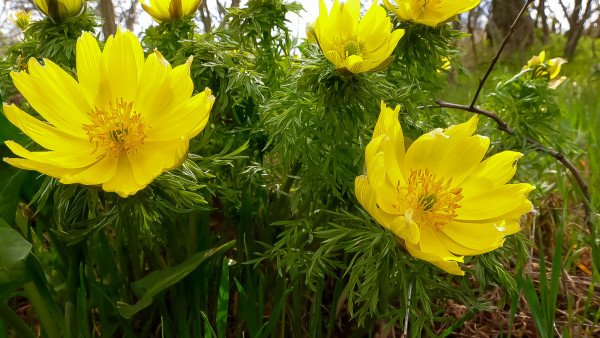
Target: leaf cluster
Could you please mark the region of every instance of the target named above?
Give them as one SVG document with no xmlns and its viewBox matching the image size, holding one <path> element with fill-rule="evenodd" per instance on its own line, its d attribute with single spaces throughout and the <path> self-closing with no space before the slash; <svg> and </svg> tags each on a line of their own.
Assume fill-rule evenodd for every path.
<svg viewBox="0 0 600 338">
<path fill-rule="evenodd" d="M 93 32 L 100 24 L 98 19 L 93 11 L 89 10 L 78 16 L 68 18 L 60 24 L 56 24 L 48 17 L 30 24 L 28 28 L 23 32 L 24 36 L 23 41 L 8 48 L 6 54 L 9 60 L 14 64 L 18 64 L 17 69 L 22 70 L 27 68 L 27 61 L 32 57 L 40 61 L 45 58 L 49 59 L 62 66 L 68 68 L 75 68 L 75 50 L 77 38 L 84 32 Z"/>
</svg>

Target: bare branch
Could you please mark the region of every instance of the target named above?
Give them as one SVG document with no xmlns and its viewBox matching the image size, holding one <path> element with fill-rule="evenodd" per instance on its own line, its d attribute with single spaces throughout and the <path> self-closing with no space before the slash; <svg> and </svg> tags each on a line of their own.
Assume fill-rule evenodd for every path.
<svg viewBox="0 0 600 338">
<path fill-rule="evenodd" d="M 586 8 L 583 15 L 581 19 L 581 23 L 584 24 L 590 17 L 592 13 L 592 0 L 588 0 L 587 5 L 586 3 Z"/>
<path fill-rule="evenodd" d="M 125 23 L 128 30 L 133 31 L 134 27 L 137 17 L 136 13 L 137 5 L 139 1 L 133 1 L 129 9 L 128 11 L 127 9 Z"/>
<path fill-rule="evenodd" d="M 199 7 L 199 11 L 201 19 L 203 23 L 205 32 L 209 32 L 212 28 L 212 21 L 210 16 L 210 12 L 207 6 L 207 1 L 202 1 L 202 2 Z"/>
<path fill-rule="evenodd" d="M 473 108 L 475 105 L 483 87 L 487 79 L 494 68 L 502 52 L 506 46 L 510 38 L 516 29 L 519 20 L 526 10 L 530 4 L 532 4 L 534 0 L 528 0 L 521 10 L 514 22 L 507 33 L 497 53 L 492 60 L 490 65 L 487 71 L 482 79 L 481 79 L 478 87 L 470 107 Z"/>
<path fill-rule="evenodd" d="M 569 22 L 570 25 L 572 25 L 571 20 L 571 16 L 568 12 L 568 10 L 566 6 L 564 5 L 563 0 L 559 0 L 559 4 L 560 4 L 563 10 L 565 16 Z"/>
<path fill-rule="evenodd" d="M 104 24 L 102 28 L 103 33 L 105 40 L 111 35 L 115 35 L 117 28 L 115 21 L 115 14 L 113 5 L 112 0 L 100 0 L 100 4 L 101 14 L 104 21 Z"/>
</svg>

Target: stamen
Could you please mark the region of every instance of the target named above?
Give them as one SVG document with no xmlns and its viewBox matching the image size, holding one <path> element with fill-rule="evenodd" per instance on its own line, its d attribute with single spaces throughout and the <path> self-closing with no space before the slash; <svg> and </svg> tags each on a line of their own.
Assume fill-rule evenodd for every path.
<svg viewBox="0 0 600 338">
<path fill-rule="evenodd" d="M 406 217 L 410 209 L 410 219 L 415 220 L 420 227 L 432 226 L 438 231 L 451 221 L 457 216 L 456 209 L 461 207 L 458 203 L 463 197 L 461 188 L 450 189 L 452 179 L 437 178 L 436 173 L 430 172 L 428 168 L 424 170 L 413 170 L 407 182 L 407 186 L 403 187 L 397 187 L 399 201 L 403 200 L 407 202 L 408 206 Z"/>
<path fill-rule="evenodd" d="M 352 55 L 359 55 L 361 50 L 359 43 L 356 41 L 347 41 L 344 46 L 345 56 L 348 57 Z"/>
<path fill-rule="evenodd" d="M 143 130 L 147 127 L 143 121 L 141 115 L 133 111 L 133 103 L 124 101 L 122 98 L 114 103 L 110 102 L 108 110 L 96 109 L 88 114 L 92 123 L 90 124 L 84 124 L 82 128 L 86 131 L 89 138 L 90 143 L 95 143 L 95 147 L 92 153 L 99 152 L 98 159 L 106 155 L 117 158 L 131 151 L 137 151 L 137 147 L 143 143 L 146 136 Z"/>
</svg>

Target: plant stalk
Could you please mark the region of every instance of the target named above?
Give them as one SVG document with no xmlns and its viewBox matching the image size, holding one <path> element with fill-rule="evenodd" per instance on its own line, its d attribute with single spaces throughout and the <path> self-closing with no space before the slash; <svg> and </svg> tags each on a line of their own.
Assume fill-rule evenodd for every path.
<svg viewBox="0 0 600 338">
<path fill-rule="evenodd" d="M 20 337 L 29 338 L 36 338 L 38 337 L 26 324 L 17 314 L 4 303 L 0 303 L 0 317 L 11 327 L 17 332 L 16 336 Z"/>
</svg>

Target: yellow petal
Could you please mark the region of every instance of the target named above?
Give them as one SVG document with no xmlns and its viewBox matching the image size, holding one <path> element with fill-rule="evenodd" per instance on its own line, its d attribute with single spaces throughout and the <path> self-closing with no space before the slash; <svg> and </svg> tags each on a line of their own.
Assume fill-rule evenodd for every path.
<svg viewBox="0 0 600 338">
<path fill-rule="evenodd" d="M 381 210 L 377 206 L 376 195 L 373 189 L 369 184 L 367 177 L 363 176 L 358 176 L 355 180 L 355 195 L 360 203 L 367 212 L 380 224 L 386 228 L 390 229 L 390 224 L 396 219 L 397 215 L 391 215 Z"/>
<path fill-rule="evenodd" d="M 150 122 L 155 116 L 160 116 L 171 107 L 181 103 L 172 96 L 177 94 L 173 88 L 170 88 L 172 84 L 170 76 L 171 66 L 157 50 L 150 54 L 143 65 L 140 80 L 141 85 L 137 88 L 136 100 L 134 102 L 135 106 L 134 110 L 144 114 L 145 118 Z M 189 96 L 182 99 L 189 98 Z"/>
<path fill-rule="evenodd" d="M 384 183 L 385 179 L 384 154 L 378 151 L 379 150 L 379 146 L 385 137 L 385 135 L 382 135 L 375 139 L 374 139 L 367 145 L 365 153 L 365 163 L 367 175 L 371 184 L 375 190 L 379 190 Z"/>
<path fill-rule="evenodd" d="M 106 68 L 102 59 L 100 49 L 96 40 L 91 33 L 84 32 L 77 42 L 76 47 L 76 51 L 77 75 L 80 86 L 90 107 L 98 107 L 106 104 L 111 101 L 112 97 L 109 86 L 106 72 Z"/>
<path fill-rule="evenodd" d="M 139 148 L 134 152 L 127 153 L 135 181 L 141 186 L 146 186 L 162 173 L 164 169 L 173 167 L 176 163 L 180 163 L 183 156 L 187 154 L 189 143 L 188 139 L 183 138 L 176 142 L 158 142 L 148 143 Z"/>
<path fill-rule="evenodd" d="M 532 210 L 532 203 L 526 199 L 526 194 L 535 189 L 531 184 L 522 183 L 520 184 L 509 184 L 500 186 L 490 190 L 481 190 L 478 194 L 466 195 L 460 203 L 462 208 L 458 209 L 458 215 L 455 221 L 471 222 L 474 221 L 480 222 L 487 221 L 491 222 L 513 217 L 518 217 Z"/>
<path fill-rule="evenodd" d="M 461 186 L 461 184 L 466 178 L 471 177 L 473 171 L 479 166 L 489 147 L 490 139 L 479 135 L 475 135 L 467 138 L 458 139 L 452 138 L 452 141 L 448 148 L 447 152 L 442 158 L 441 167 L 436 168 L 439 175 L 446 178 L 453 178 L 453 186 Z"/>
<path fill-rule="evenodd" d="M 208 120 L 210 111 L 216 99 L 211 95 L 211 91 L 208 89 L 203 92 L 198 94 L 186 101 L 181 105 L 169 111 L 164 111 L 162 116 L 158 117 L 152 121 L 151 127 L 148 131 L 148 141 L 158 141 L 179 140 L 183 137 L 189 139 L 195 136 L 205 127 Z"/>
<path fill-rule="evenodd" d="M 470 175 L 461 185 L 464 195 L 473 195 L 484 189 L 487 190 L 503 185 L 509 181 L 514 175 L 517 169 L 516 161 L 524 155 L 520 153 L 512 151 L 504 151 L 490 157 L 478 165 L 476 169 L 472 171 Z"/>
<path fill-rule="evenodd" d="M 479 119 L 477 115 L 472 116 L 467 122 L 457 125 L 452 126 L 446 129 L 443 133 L 451 137 L 462 138 L 468 137 L 472 135 L 477 129 Z"/>
<path fill-rule="evenodd" d="M 100 185 L 113 177 L 117 167 L 117 158 L 106 156 L 93 164 L 74 174 L 66 175 L 62 176 L 60 182 L 64 184 L 69 184 L 78 183 L 86 185 Z"/>
<path fill-rule="evenodd" d="M 138 79 L 141 73 L 144 61 L 144 55 L 141 45 L 133 33 L 127 31 L 123 32 L 118 30 L 115 36 L 108 39 L 102 53 L 102 59 L 106 67 L 109 86 L 111 92 L 114 100 L 122 99 L 127 102 L 133 102 L 137 91 Z"/>
<path fill-rule="evenodd" d="M 442 164 L 442 160 L 445 155 L 449 143 L 446 135 L 442 134 L 441 132 L 435 135 L 430 133 L 423 135 L 413 142 L 406 152 L 404 164 L 402 171 L 406 178 L 410 175 L 411 170 L 418 170 L 427 168 L 432 169 L 440 168 Z"/>
<path fill-rule="evenodd" d="M 116 167 L 117 169 L 112 177 L 102 185 L 102 189 L 109 192 L 114 192 L 124 198 L 125 198 L 136 193 L 140 190 L 146 187 L 146 184 L 140 184 L 136 182 L 128 156 L 123 156 L 118 159 Z"/>
<path fill-rule="evenodd" d="M 425 253 L 420 250 L 418 245 L 416 245 L 409 243 L 405 243 L 407 249 L 412 256 L 419 259 L 427 261 L 438 267 L 448 273 L 456 275 L 464 275 L 464 271 L 460 268 L 457 262 L 463 262 L 463 257 L 449 256 L 451 257 L 440 257 L 434 254 L 429 253 Z"/>
<path fill-rule="evenodd" d="M 497 224 L 493 223 L 463 223 L 454 221 L 444 226 L 438 233 L 438 237 L 445 247 L 451 252 L 458 255 L 475 255 L 488 252 L 496 249 L 502 245 L 505 235 L 501 230 L 504 228 L 506 223 L 503 221 Z"/>
<path fill-rule="evenodd" d="M 65 132 L 77 137 L 86 137 L 85 133 L 81 126 L 89 121 L 87 114 L 91 109 L 86 101 L 78 83 L 69 75 L 57 65 L 50 60 L 45 59 L 45 66 L 41 66 L 33 57 L 28 64 L 29 74 L 22 72 L 17 73 L 13 72 L 11 74 L 15 85 L 22 95 L 26 97 L 31 106 L 45 119 L 53 125 Z"/>
<path fill-rule="evenodd" d="M 66 148 L 59 152 L 55 151 L 37 152 L 31 152 L 20 145 L 12 141 L 6 141 L 5 143 L 10 150 L 16 155 L 37 162 L 48 164 L 59 167 L 68 168 L 73 168 L 73 169 L 85 167 L 95 162 L 96 160 L 89 150 L 85 149 L 74 149 L 68 152 Z"/>
<path fill-rule="evenodd" d="M 33 140 L 43 147 L 50 150 L 71 149 L 75 149 L 86 148 L 90 149 L 90 154 L 93 149 L 90 144 L 87 138 L 80 137 L 76 137 L 37 119 L 24 112 L 13 104 L 11 106 L 4 104 L 4 113 L 8 120 L 16 126 Z"/>
<path fill-rule="evenodd" d="M 36 162 L 31 160 L 19 158 L 4 158 L 3 160 L 7 163 L 13 166 L 21 169 L 30 170 L 34 170 L 46 175 L 58 178 L 62 177 L 66 175 L 73 174 L 80 172 L 83 169 L 72 169 L 60 167 L 44 163 Z"/>
<path fill-rule="evenodd" d="M 171 111 L 191 97 L 194 87 L 190 75 L 190 70 L 191 58 L 188 63 L 172 69 L 168 65 L 163 76 L 162 70 L 158 69 L 161 66 L 155 66 L 150 69 L 143 68 L 142 78 L 146 78 L 145 73 L 152 72 L 158 78 L 148 79 L 144 82 L 147 89 L 140 89 L 136 102 L 136 111 L 144 113 L 148 123 L 153 124 L 155 119 L 161 119 L 166 113 Z M 160 55 L 153 63 L 167 62 Z M 139 96 L 146 94 L 143 98 Z M 151 63 L 148 60 L 146 64 Z"/>
<path fill-rule="evenodd" d="M 417 244 L 420 239 L 420 230 L 417 224 L 412 221 L 408 221 L 404 215 L 396 217 L 393 222 L 389 225 L 389 229 L 397 236 L 412 244 Z"/>
<path fill-rule="evenodd" d="M 405 180 L 401 170 L 405 155 L 404 144 L 404 136 L 398 118 L 400 107 L 399 105 L 393 110 L 386 107 L 385 103 L 381 102 L 381 112 L 376 125 L 373 136 L 375 138 L 381 135 L 385 135 L 388 139 L 383 142 L 383 146 L 385 169 L 390 181 L 394 184 L 404 186 L 405 184 Z"/>
</svg>

